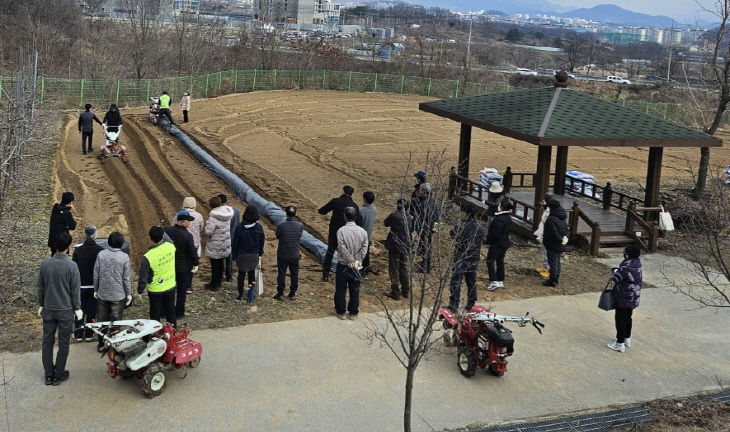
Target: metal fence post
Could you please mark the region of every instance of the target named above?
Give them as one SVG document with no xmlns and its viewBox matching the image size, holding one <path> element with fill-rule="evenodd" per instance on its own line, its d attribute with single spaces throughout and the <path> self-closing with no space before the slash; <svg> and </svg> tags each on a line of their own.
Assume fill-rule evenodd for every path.
<svg viewBox="0 0 730 432">
<path fill-rule="evenodd" d="M 150 87 L 151 81 L 149 78 L 147 81 L 147 86 L 146 97 L 145 101 L 149 101 L 150 99 Z"/>
<path fill-rule="evenodd" d="M 84 104 L 84 81 L 83 77 L 80 81 L 80 106 L 83 106 Z"/>
<path fill-rule="evenodd" d="M 352 91 L 351 90 L 351 89 L 352 71 L 349 71 L 348 74 L 348 92 Z"/>
<path fill-rule="evenodd" d="M 432 78 L 429 78 L 429 80 L 427 88 L 427 96 L 431 97 L 432 83 Z"/>
<path fill-rule="evenodd" d="M 377 90 L 378 74 L 376 71 L 374 78 L 374 83 L 373 92 L 376 92 Z"/>
<path fill-rule="evenodd" d="M 253 83 L 252 87 L 252 91 L 255 91 L 256 83 L 257 74 L 257 70 L 255 68 L 254 70 Z"/>
<path fill-rule="evenodd" d="M 298 71 L 298 80 L 299 88 L 302 89 L 303 89 L 302 73 L 301 68 L 299 68 Z"/>
<path fill-rule="evenodd" d="M 667 118 L 668 112 L 668 103 L 664 103 L 664 110 L 663 117 L 666 121 Z"/>
<path fill-rule="evenodd" d="M 218 89 L 219 91 L 220 92 L 222 88 L 222 71 L 219 71 Z"/>
<path fill-rule="evenodd" d="M 404 82 L 405 78 L 403 74 L 402 73 L 401 79 L 400 94 L 403 94 L 404 90 Z"/>
<path fill-rule="evenodd" d="M 325 90 L 326 88 L 326 70 L 323 70 L 322 90 Z"/>
<path fill-rule="evenodd" d="M 45 87 L 44 84 L 44 78 L 45 77 L 41 76 L 41 89 L 40 100 L 40 104 L 43 104 L 44 98 Z M 0 77 L 0 81 L 1 83 L 1 79 Z M 0 87 L 0 91 L 1 93 L 1 89 Z M 0 86 L 1 88 L 1 84 Z"/>
<path fill-rule="evenodd" d="M 206 74 L 205 94 L 206 99 L 208 97 L 209 81 L 209 74 Z"/>
<path fill-rule="evenodd" d="M 191 74 L 190 79 L 189 91 L 192 93 L 193 89 L 193 77 Z"/>
<path fill-rule="evenodd" d="M 116 93 L 115 102 L 118 106 L 119 101 L 120 83 L 120 79 L 117 79 Z"/>
<path fill-rule="evenodd" d="M 489 93 L 488 84 L 485 84 L 485 94 L 488 94 Z"/>
<path fill-rule="evenodd" d="M 3 86 L 3 78 L 4 77 L 0 76 L 0 101 L 2 100 Z"/>
<path fill-rule="evenodd" d="M 276 68 L 273 72 L 274 76 L 273 82 L 274 80 L 273 86 L 275 91 L 277 88 L 277 71 Z"/>
<path fill-rule="evenodd" d="M 238 76 L 237 69 L 235 69 L 234 72 L 234 88 L 233 92 L 236 93 L 237 93 L 237 86 Z"/>
<path fill-rule="evenodd" d="M 457 98 L 459 97 L 459 93 L 460 81 L 458 80 L 456 81 L 455 98 Z"/>
</svg>

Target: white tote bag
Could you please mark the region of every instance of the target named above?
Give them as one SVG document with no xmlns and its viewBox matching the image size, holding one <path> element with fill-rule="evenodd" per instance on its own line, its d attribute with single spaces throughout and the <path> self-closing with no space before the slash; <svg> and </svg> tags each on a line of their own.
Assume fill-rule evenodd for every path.
<svg viewBox="0 0 730 432">
<path fill-rule="evenodd" d="M 670 213 L 664 210 L 663 206 L 661 206 L 661 211 L 659 214 L 659 228 L 663 231 L 674 231 L 674 226 L 673 221 Z"/>
<path fill-rule="evenodd" d="M 261 259 L 259 256 L 258 264 L 255 270 L 255 275 L 256 283 L 258 290 L 257 296 L 258 295 L 262 295 L 264 290 L 263 287 L 263 278 L 261 264 Z"/>
</svg>

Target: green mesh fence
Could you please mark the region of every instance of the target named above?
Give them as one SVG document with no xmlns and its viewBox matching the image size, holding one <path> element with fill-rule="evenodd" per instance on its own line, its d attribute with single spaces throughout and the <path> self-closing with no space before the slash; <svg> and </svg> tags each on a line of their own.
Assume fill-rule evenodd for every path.
<svg viewBox="0 0 730 432">
<path fill-rule="evenodd" d="M 168 91 L 174 101 L 178 101 L 184 91 L 189 91 L 194 98 L 210 98 L 228 94 L 258 91 L 303 89 L 308 90 L 327 90 L 353 92 L 376 92 L 417 95 L 443 99 L 510 91 L 511 87 L 505 84 L 467 82 L 456 80 L 444 80 L 411 76 L 345 71 L 315 70 L 230 70 L 202 75 L 140 80 L 100 80 L 39 77 L 38 96 L 41 104 L 64 108 L 81 107 L 88 102 L 100 108 L 116 102 L 119 106 L 131 106 L 148 105 L 150 97 L 158 96 L 163 91 Z M 614 102 L 625 106 L 661 118 L 678 122 L 694 128 L 710 122 L 714 113 L 710 110 L 701 110 L 680 104 L 660 103 L 622 99 Z M 0 102 L 12 96 L 8 90 L 13 88 L 13 78 L 0 77 Z M 722 123 L 730 123 L 730 113 L 725 113 Z"/>
</svg>

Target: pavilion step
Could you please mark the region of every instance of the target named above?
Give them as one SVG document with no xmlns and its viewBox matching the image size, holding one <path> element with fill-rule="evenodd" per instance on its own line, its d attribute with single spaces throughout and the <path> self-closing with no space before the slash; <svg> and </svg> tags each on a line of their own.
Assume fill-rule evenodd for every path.
<svg viewBox="0 0 730 432">
<path fill-rule="evenodd" d="M 633 239 L 625 235 L 614 235 L 604 236 L 602 235 L 600 239 L 600 245 L 602 246 L 630 244 L 634 243 Z"/>
</svg>

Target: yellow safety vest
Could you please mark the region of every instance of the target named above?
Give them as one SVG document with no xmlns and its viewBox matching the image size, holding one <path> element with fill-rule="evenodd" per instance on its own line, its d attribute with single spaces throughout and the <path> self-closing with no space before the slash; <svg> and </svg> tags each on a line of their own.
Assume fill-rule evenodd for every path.
<svg viewBox="0 0 730 432">
<path fill-rule="evenodd" d="M 153 281 L 148 286 L 148 292 L 153 293 L 157 293 L 164 292 L 176 287 L 175 272 L 175 247 L 172 243 L 163 242 L 162 244 L 149 250 L 144 255 L 149 262 L 151 270 L 153 274 Z"/>
<path fill-rule="evenodd" d="M 160 109 L 169 109 L 170 107 L 170 96 L 166 94 L 164 94 L 159 97 L 160 105 Z"/>
</svg>

